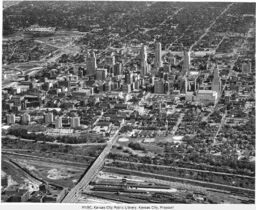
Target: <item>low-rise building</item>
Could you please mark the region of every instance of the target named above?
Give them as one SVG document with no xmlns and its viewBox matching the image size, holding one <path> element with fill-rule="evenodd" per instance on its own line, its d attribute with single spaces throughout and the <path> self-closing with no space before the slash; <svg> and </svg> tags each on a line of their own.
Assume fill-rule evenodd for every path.
<svg viewBox="0 0 256 210">
<path fill-rule="evenodd" d="M 218 93 L 216 91 L 210 90 L 199 90 L 197 93 L 196 97 L 194 97 L 195 101 L 201 103 L 208 105 L 209 104 L 215 104 L 217 101 L 218 97 Z"/>
</svg>

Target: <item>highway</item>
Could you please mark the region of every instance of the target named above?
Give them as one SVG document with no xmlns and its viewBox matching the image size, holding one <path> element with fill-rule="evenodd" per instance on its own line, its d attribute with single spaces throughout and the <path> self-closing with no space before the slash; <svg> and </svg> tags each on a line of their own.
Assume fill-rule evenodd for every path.
<svg viewBox="0 0 256 210">
<path fill-rule="evenodd" d="M 232 3 L 230 4 L 222 11 L 220 15 L 216 17 L 216 18 L 205 31 L 205 33 L 201 35 L 197 41 L 193 44 L 191 46 L 189 50 L 190 51 L 192 51 L 192 48 L 198 44 L 209 32 L 211 28 L 215 25 L 216 21 L 227 11 L 229 10 L 229 8 L 235 3 Z"/>
<path fill-rule="evenodd" d="M 197 40 L 190 46 L 189 51 L 192 51 L 192 48 L 198 44 L 209 32 L 210 30 L 215 24 L 218 19 L 233 5 L 233 4 L 234 3 L 230 4 L 222 11 L 220 15 L 216 17 L 216 18 L 205 31 L 199 38 L 198 40 Z M 191 26 L 189 26 L 185 29 L 184 33 L 175 40 L 169 45 L 167 49 L 162 52 L 162 56 L 163 56 L 169 52 L 171 52 L 170 49 L 173 43 L 174 43 L 181 39 L 185 34 L 188 29 L 190 29 Z"/>
<path fill-rule="evenodd" d="M 225 123 L 227 114 L 227 110 L 225 110 L 225 113 L 222 118 L 221 122 L 217 131 L 215 135 L 213 140 L 213 144 L 211 145 L 216 145 L 216 139 L 218 135 Z"/>
<path fill-rule="evenodd" d="M 71 189 L 62 202 L 65 203 L 73 203 L 77 201 L 79 192 L 84 188 L 86 188 L 93 179 L 97 174 L 103 166 L 104 164 L 105 159 L 109 153 L 112 147 L 117 141 L 119 137 L 119 133 L 120 129 L 124 126 L 123 125 L 122 123 L 119 129 L 118 129 L 112 138 L 108 141 L 107 145 L 102 152 L 98 157 L 93 163 L 86 173 L 73 189 Z"/>
<path fill-rule="evenodd" d="M 183 113 L 181 113 L 179 117 L 175 126 L 174 126 L 172 131 L 171 132 L 172 136 L 174 136 L 179 127 L 179 126 L 181 123 L 183 119 L 183 117 L 186 115 Z"/>
<path fill-rule="evenodd" d="M 154 30 L 158 29 L 159 26 L 163 26 L 166 22 L 172 20 L 174 17 L 175 16 L 185 8 L 182 8 L 184 7 L 180 8 L 173 13 L 174 14 L 167 16 L 169 17 L 166 17 L 164 21 L 158 24 L 159 25 L 155 27 L 150 29 L 150 30 Z"/>
<path fill-rule="evenodd" d="M 101 114 L 95 122 L 94 122 L 92 127 L 93 127 L 97 124 L 99 120 L 101 120 L 104 114 L 103 110 Z"/>
<path fill-rule="evenodd" d="M 183 33 L 177 38 L 167 47 L 165 51 L 169 52 L 167 51 L 171 52 L 170 48 L 171 48 L 173 44 L 178 42 L 179 40 L 185 36 L 186 31 L 187 31 L 193 26 L 189 25 L 184 31 L 184 33 Z"/>
<path fill-rule="evenodd" d="M 223 36 L 221 40 L 215 48 L 215 52 L 216 52 L 224 40 L 227 39 L 227 36 L 225 36 L 227 35 Z"/>
<path fill-rule="evenodd" d="M 184 7 L 180 8 L 174 12 L 175 13 L 169 16 L 161 23 L 158 25 L 160 26 L 164 25 L 166 22 L 172 20 L 174 17 L 175 16 L 185 8 L 182 8 Z"/>
</svg>

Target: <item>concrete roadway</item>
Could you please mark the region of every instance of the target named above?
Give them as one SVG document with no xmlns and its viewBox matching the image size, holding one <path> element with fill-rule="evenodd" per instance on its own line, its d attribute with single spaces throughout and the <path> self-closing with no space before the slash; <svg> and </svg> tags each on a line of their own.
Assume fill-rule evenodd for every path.
<svg viewBox="0 0 256 210">
<path fill-rule="evenodd" d="M 172 135 L 174 136 L 179 127 L 179 126 L 181 123 L 183 119 L 183 117 L 186 115 L 183 113 L 181 113 L 179 117 L 175 126 L 174 126 L 172 131 L 171 132 Z"/>
<path fill-rule="evenodd" d="M 235 3 L 232 3 L 230 4 L 222 11 L 220 15 L 216 17 L 216 18 L 205 31 L 206 32 L 202 35 L 200 37 L 193 45 L 192 44 L 189 50 L 190 51 L 192 51 L 192 48 L 198 44 L 209 32 L 211 28 L 215 25 L 216 21 L 227 11 L 231 8 L 230 7 Z"/>
<path fill-rule="evenodd" d="M 109 153 L 112 147 L 117 141 L 119 137 L 119 132 L 122 127 L 123 127 L 123 125 L 122 123 L 119 129 L 118 129 L 112 138 L 108 141 L 107 145 L 102 152 L 94 162 L 83 177 L 80 181 L 66 196 L 63 200 L 62 202 L 65 203 L 76 203 L 79 198 L 79 192 L 88 186 L 89 184 L 98 173 L 103 166 L 104 164 L 105 159 Z"/>
</svg>

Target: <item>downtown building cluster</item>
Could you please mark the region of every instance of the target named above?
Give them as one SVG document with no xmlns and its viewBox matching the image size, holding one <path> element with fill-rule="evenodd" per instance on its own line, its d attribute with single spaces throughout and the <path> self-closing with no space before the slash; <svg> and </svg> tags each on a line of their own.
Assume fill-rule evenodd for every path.
<svg viewBox="0 0 256 210">
<path fill-rule="evenodd" d="M 72 95 L 73 100 L 70 103 L 59 100 L 53 102 L 58 109 L 64 106 L 73 109 L 79 101 L 84 104 L 88 103 L 89 98 L 99 94 L 114 92 L 124 94 L 127 101 L 130 100 L 130 93 L 144 91 L 154 94 L 179 95 L 182 94 L 188 101 L 206 104 L 215 104 L 220 96 L 222 87 L 218 67 L 214 66 L 212 74 L 213 78 L 211 82 L 205 85 L 198 79 L 201 77 L 200 72 L 191 68 L 191 52 L 186 50 L 183 51 L 179 60 L 177 62 L 177 57 L 173 55 L 168 63 L 164 58 L 161 43 L 157 42 L 153 51 L 154 57 L 153 62 L 149 63 L 148 58 L 149 51 L 147 46 L 142 44 L 139 50 L 135 50 L 132 54 L 139 63 L 131 68 L 126 66 L 120 58 L 125 57 L 122 51 L 116 52 L 112 52 L 102 58 L 98 65 L 97 58 L 93 50 L 87 50 L 84 55 L 85 59 L 85 63 L 71 66 L 71 72 L 67 69 L 61 72 L 60 69 L 52 69 L 45 74 L 44 82 L 36 82 L 35 78 L 27 76 L 13 87 L 5 90 L 10 100 L 5 100 L 3 108 L 7 111 L 13 111 L 20 112 L 17 116 L 10 114 L 6 115 L 6 122 L 10 125 L 19 122 L 22 124 L 29 124 L 31 121 L 30 115 L 22 110 L 33 108 L 43 108 L 48 103 L 53 103 L 47 98 L 47 94 L 52 95 Z M 43 123 L 54 125 L 55 128 L 59 129 L 63 127 L 63 118 L 66 122 L 64 127 L 76 128 L 80 127 L 80 117 L 76 115 L 67 117 L 59 116 L 48 110 L 45 111 Z M 243 63 L 243 69 L 251 68 Z"/>
</svg>

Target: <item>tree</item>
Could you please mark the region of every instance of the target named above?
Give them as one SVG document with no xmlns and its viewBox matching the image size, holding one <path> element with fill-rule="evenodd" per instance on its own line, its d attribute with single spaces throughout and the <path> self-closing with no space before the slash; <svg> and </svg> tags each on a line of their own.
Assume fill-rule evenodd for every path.
<svg viewBox="0 0 256 210">
<path fill-rule="evenodd" d="M 140 150 L 144 151 L 146 149 L 140 145 L 140 144 L 136 142 L 136 143 L 131 142 L 128 144 L 128 148 L 129 147 L 135 150 Z"/>
</svg>

